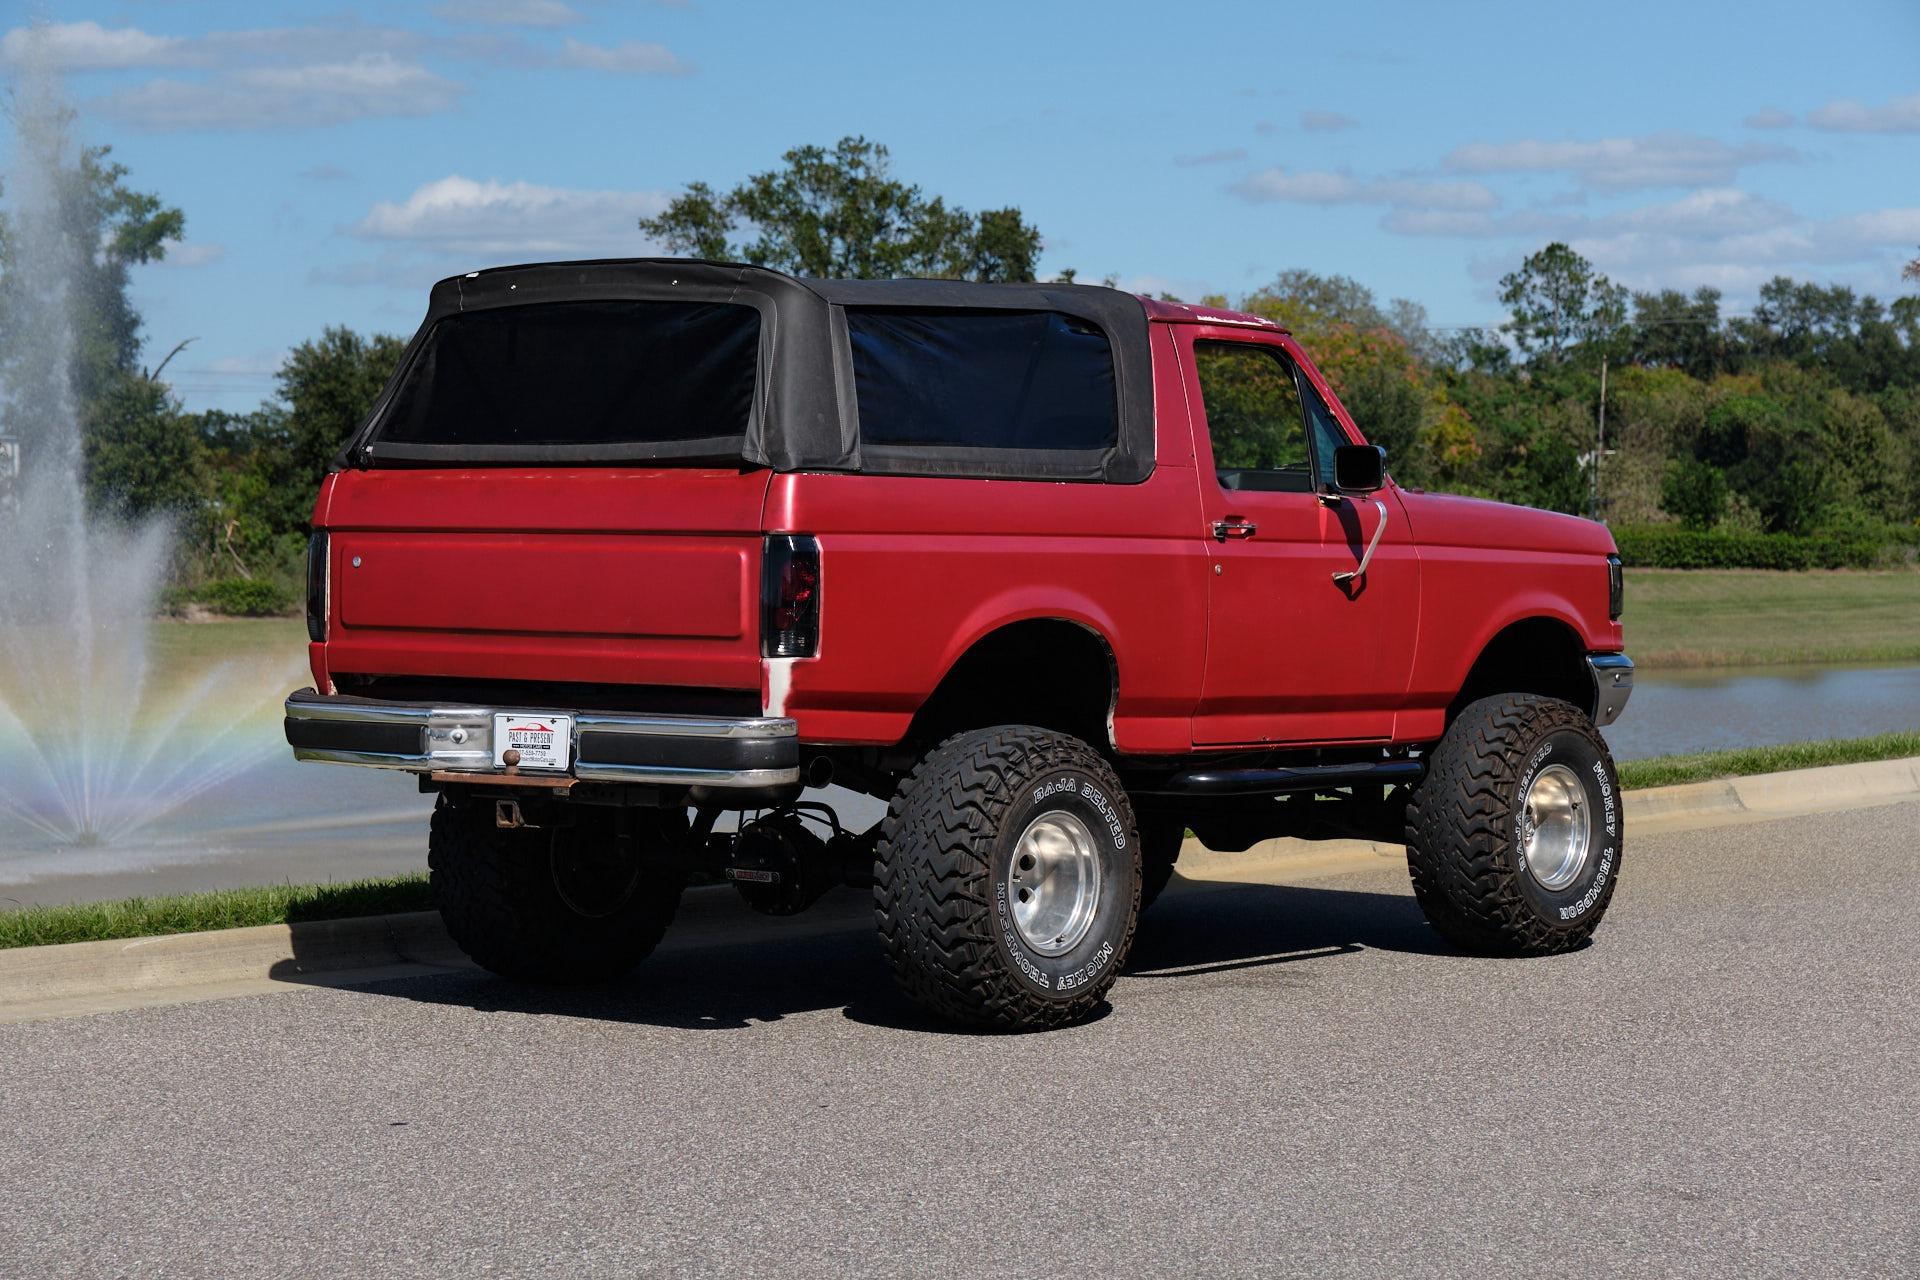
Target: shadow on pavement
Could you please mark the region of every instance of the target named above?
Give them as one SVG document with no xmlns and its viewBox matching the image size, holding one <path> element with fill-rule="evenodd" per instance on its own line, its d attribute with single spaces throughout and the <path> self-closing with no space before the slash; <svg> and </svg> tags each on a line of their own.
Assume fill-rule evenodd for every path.
<svg viewBox="0 0 1920 1280">
<path fill-rule="evenodd" d="M 943 1035 L 971 1034 L 929 1017 L 896 992 L 861 904 L 849 896 L 836 904 L 840 926 L 782 935 L 783 921 L 743 918 L 735 931 L 697 928 L 691 945 L 677 945 L 670 930 L 666 945 L 626 980 L 598 987 L 554 987 L 511 982 L 475 969 L 347 984 L 365 993 L 482 1011 L 582 1018 L 692 1030 L 738 1029 L 800 1013 L 840 1007 L 849 1021 Z M 1452 954 L 1432 933 L 1410 896 L 1311 887 L 1207 884 L 1173 892 L 1143 917 L 1124 976 L 1170 983 L 1183 977 L 1285 964 L 1314 966 L 1372 949 L 1429 954 Z"/>
</svg>

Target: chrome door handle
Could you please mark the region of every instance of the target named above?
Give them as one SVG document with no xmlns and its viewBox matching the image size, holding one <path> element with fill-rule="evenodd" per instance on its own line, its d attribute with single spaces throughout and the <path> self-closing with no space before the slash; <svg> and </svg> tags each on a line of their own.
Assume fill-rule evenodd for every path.
<svg viewBox="0 0 1920 1280">
<path fill-rule="evenodd" d="M 1239 517 L 1231 517 L 1213 522 L 1212 528 L 1213 536 L 1218 540 L 1224 542 L 1230 539 L 1245 539 L 1254 536 L 1258 527 L 1252 522 Z"/>
<path fill-rule="evenodd" d="M 1336 583 L 1344 584 L 1362 577 L 1366 574 L 1371 560 L 1385 530 L 1388 519 L 1388 511 L 1384 503 L 1376 499 L 1372 503 L 1379 515 L 1379 521 L 1358 565 L 1355 570 L 1332 573 L 1332 580 Z"/>
</svg>

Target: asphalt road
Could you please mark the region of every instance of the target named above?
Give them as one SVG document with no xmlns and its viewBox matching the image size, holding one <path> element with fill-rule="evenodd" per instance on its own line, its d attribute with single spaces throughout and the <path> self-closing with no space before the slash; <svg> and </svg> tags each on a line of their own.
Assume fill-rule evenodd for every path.
<svg viewBox="0 0 1920 1280">
<path fill-rule="evenodd" d="M 759 926 L 757 944 L 716 948 L 697 929 L 620 990 L 534 993 L 470 972 L 0 1027 L 0 1275 L 711 1275 L 1912 1276 L 1920 1272 L 1920 915 L 1913 894 L 1920 802 L 1633 840 L 1608 921 L 1589 950 L 1537 962 L 1464 959 L 1435 945 L 1393 865 L 1178 892 L 1152 912 L 1107 1016 L 1074 1030 L 1014 1038 L 954 1034 L 922 1021 L 892 993 L 865 931 Z"/>
</svg>

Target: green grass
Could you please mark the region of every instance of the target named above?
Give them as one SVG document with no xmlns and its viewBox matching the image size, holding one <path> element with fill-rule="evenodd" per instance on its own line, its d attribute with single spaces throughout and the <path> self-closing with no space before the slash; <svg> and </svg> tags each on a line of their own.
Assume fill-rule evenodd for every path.
<svg viewBox="0 0 1920 1280">
<path fill-rule="evenodd" d="M 133 938 L 273 924 L 348 918 L 427 910 L 432 907 L 429 885 L 424 874 L 319 885 L 259 887 L 88 904 L 36 906 L 0 912 L 0 949 L 77 942 Z"/>
<path fill-rule="evenodd" d="M 1900 731 L 1864 738 L 1828 740 L 1669 756 L 1620 763 L 1619 770 L 1622 787 L 1629 790 L 1722 778 L 1860 762 L 1920 756 L 1920 731 Z"/>
<path fill-rule="evenodd" d="M 1797 572 L 1636 570 L 1627 570 L 1625 628 L 1627 652 L 1646 670 L 1747 665 L 1920 661 L 1920 573 L 1914 570 Z"/>
</svg>

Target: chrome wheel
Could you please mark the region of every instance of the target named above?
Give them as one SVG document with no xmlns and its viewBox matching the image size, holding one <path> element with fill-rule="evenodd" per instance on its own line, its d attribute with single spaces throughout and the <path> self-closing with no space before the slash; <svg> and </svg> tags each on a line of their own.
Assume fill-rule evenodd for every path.
<svg viewBox="0 0 1920 1280">
<path fill-rule="evenodd" d="M 1023 943 L 1041 956 L 1058 956 L 1071 950 L 1085 938 L 1092 925 L 1099 903 L 1102 871 L 1093 836 L 1082 820 L 1070 812 L 1056 810 L 1041 814 L 1030 823 L 1014 846 L 1008 886 L 1012 922 Z"/>
<path fill-rule="evenodd" d="M 1576 882 L 1586 866 L 1591 842 L 1591 821 L 1580 777 L 1568 766 L 1555 763 L 1540 769 L 1529 785 L 1520 817 L 1518 836 L 1525 866 L 1537 883 L 1548 891 L 1559 892 Z"/>
</svg>

